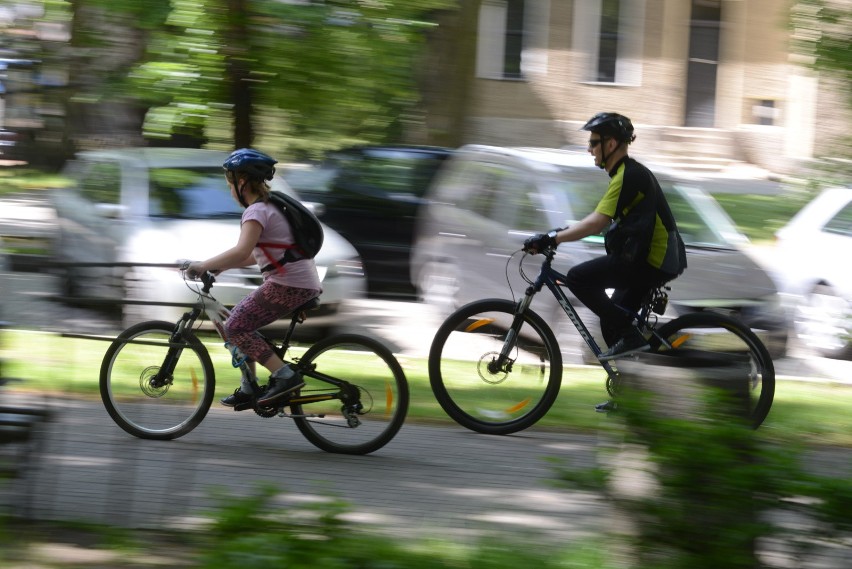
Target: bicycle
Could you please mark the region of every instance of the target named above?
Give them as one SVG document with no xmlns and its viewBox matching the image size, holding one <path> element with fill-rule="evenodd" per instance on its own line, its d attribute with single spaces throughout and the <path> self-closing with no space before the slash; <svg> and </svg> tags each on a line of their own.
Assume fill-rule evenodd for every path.
<svg viewBox="0 0 852 569">
<path fill-rule="evenodd" d="M 232 354 L 231 362 L 252 385 L 256 394 L 261 395 L 265 389 L 257 384 L 246 357 L 234 346 L 227 343 L 223 323 L 231 312 L 210 294 L 216 276 L 209 272 L 200 276 L 201 286 L 192 286 L 186 274 L 187 262 L 179 267 L 188 287 L 197 294 L 197 302 L 175 323 L 160 321 L 141 322 L 123 331 L 107 349 L 100 370 L 100 395 L 109 415 L 126 432 L 142 439 L 169 440 L 186 435 L 203 421 L 213 402 L 215 387 L 214 367 L 207 349 L 195 333 L 195 322 L 205 313 Z M 321 339 L 289 363 L 303 376 L 306 385 L 289 398 L 265 407 L 253 401 L 233 409 L 238 410 L 252 409 L 261 418 L 279 417 L 292 419 L 298 429 L 309 442 L 326 452 L 358 455 L 372 453 L 385 445 L 397 434 L 403 423 L 409 406 L 409 389 L 403 369 L 388 348 L 373 338 L 355 334 L 340 334 Z M 280 341 L 261 336 L 283 360 L 290 348 L 291 338 L 297 325 L 305 320 L 307 311 L 320 305 L 317 297 L 297 308 L 289 315 L 290 324 Z"/>
<path fill-rule="evenodd" d="M 521 276 L 530 285 L 521 300 L 485 299 L 471 302 L 454 311 L 437 330 L 430 349 L 428 367 L 432 391 L 444 411 L 459 424 L 471 430 L 488 434 L 509 434 L 531 427 L 547 413 L 556 400 L 561 386 L 563 371 L 561 352 L 555 335 L 543 318 L 530 308 L 533 298 L 546 286 L 596 358 L 603 352 L 563 290 L 566 277 L 551 266 L 556 250 L 552 248 L 542 252 L 544 260 L 537 278 L 531 279 L 523 272 L 523 256 L 519 264 Z M 774 366 L 767 349 L 755 333 L 737 319 L 712 311 L 688 313 L 657 326 L 668 302 L 669 286 L 660 286 L 647 296 L 638 313 L 631 313 L 635 323 L 648 339 L 651 353 L 699 356 L 715 350 L 715 355 L 743 366 L 749 387 L 749 422 L 756 429 L 768 415 L 774 395 L 775 377 Z M 610 397 L 617 397 L 621 378 L 613 360 L 598 362 L 607 373 L 606 387 Z"/>
</svg>

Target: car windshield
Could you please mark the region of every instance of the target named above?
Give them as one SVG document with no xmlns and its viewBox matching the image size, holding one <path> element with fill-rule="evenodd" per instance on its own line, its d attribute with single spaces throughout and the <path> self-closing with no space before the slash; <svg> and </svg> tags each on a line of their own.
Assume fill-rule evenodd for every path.
<svg viewBox="0 0 852 569">
<path fill-rule="evenodd" d="M 732 221 L 713 198 L 697 187 L 661 180 L 661 184 L 685 244 L 692 247 L 729 249 L 746 242 L 747 238 L 738 232 Z M 569 225 L 581 219 L 593 211 L 602 196 L 602 188 L 599 180 L 579 180 L 574 177 L 570 179 L 562 178 L 551 178 L 546 184 L 549 188 L 548 192 L 554 195 L 558 203 L 556 207 L 561 211 L 570 212 L 570 216 L 563 220 L 565 224 Z M 593 236 L 590 240 L 601 241 L 603 237 Z"/>
<path fill-rule="evenodd" d="M 231 196 L 221 168 L 211 167 L 153 168 L 149 170 L 150 190 L 150 217 L 173 219 L 206 219 L 239 218 L 242 214 L 242 209 Z"/>
</svg>

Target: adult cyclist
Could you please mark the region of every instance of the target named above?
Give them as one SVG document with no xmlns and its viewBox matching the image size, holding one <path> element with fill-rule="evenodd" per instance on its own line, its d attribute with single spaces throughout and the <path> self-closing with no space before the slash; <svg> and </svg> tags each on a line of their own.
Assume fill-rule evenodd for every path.
<svg viewBox="0 0 852 569">
<path fill-rule="evenodd" d="M 603 337 L 609 348 L 598 357 L 603 362 L 650 349 L 647 340 L 635 325 L 630 314 L 638 311 L 642 301 L 648 292 L 677 277 L 686 267 L 685 249 L 667 202 L 653 173 L 646 167 L 628 156 L 628 147 L 635 139 L 634 128 L 628 117 L 615 113 L 605 112 L 594 115 L 581 129 L 590 132 L 588 150 L 594 157 L 595 165 L 607 171 L 610 177 L 609 186 L 593 212 L 572 226 L 533 236 L 526 240 L 524 249 L 534 254 L 568 241 L 576 241 L 607 229 L 605 240 L 607 254 L 577 265 L 568 271 L 566 285 L 580 301 L 599 317 Z M 610 297 L 606 289 L 615 289 Z"/>
</svg>

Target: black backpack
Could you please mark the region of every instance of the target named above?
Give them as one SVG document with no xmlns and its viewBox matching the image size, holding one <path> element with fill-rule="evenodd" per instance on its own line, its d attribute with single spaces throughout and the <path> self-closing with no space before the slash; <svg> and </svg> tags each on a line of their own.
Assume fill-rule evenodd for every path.
<svg viewBox="0 0 852 569">
<path fill-rule="evenodd" d="M 261 268 L 261 273 L 276 269 L 289 262 L 314 258 L 321 248 L 324 240 L 324 235 L 321 223 L 313 212 L 296 199 L 282 192 L 272 191 L 269 198 L 270 203 L 274 204 L 282 213 L 290 224 L 295 243 L 294 245 L 286 245 L 264 242 L 260 242 L 256 245 L 262 249 L 271 263 Z M 279 248 L 286 250 L 283 256 L 277 259 L 266 249 Z"/>
</svg>

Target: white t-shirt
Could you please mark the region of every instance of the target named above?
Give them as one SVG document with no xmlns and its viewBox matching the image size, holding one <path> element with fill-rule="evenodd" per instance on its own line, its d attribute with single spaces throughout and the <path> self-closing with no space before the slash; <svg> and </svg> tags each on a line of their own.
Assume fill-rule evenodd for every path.
<svg viewBox="0 0 852 569">
<path fill-rule="evenodd" d="M 258 201 L 248 206 L 241 217 L 241 224 L 251 220 L 258 222 L 263 228 L 258 243 L 269 243 L 291 245 L 295 242 L 292 233 L 291 228 L 285 217 L 274 204 Z M 314 259 L 303 259 L 295 262 L 286 263 L 278 269 L 274 268 L 262 274 L 264 281 L 268 280 L 286 286 L 318 290 L 322 290 Z M 270 265 L 273 259 L 278 261 L 288 249 L 273 247 L 266 247 L 267 251 L 274 259 L 269 258 L 260 247 L 254 247 L 253 256 L 260 268 Z"/>
</svg>

